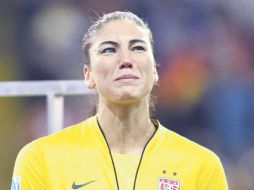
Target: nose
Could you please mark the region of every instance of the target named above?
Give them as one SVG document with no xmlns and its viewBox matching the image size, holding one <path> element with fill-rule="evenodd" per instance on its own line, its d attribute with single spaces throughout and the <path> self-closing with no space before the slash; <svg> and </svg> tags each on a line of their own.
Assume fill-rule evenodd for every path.
<svg viewBox="0 0 254 190">
<path fill-rule="evenodd" d="M 131 57 L 130 52 L 126 50 L 127 51 L 122 51 L 120 55 L 120 60 L 119 69 L 127 69 L 125 68 L 132 69 L 133 67 L 133 65 Z"/>
</svg>

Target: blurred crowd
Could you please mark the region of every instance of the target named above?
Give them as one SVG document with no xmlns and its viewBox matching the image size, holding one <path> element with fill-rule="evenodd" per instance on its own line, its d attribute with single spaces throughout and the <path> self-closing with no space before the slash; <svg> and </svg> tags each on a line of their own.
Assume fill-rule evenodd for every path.
<svg viewBox="0 0 254 190">
<path fill-rule="evenodd" d="M 253 190 L 254 181 L 254 81 L 254 2 L 250 0 L 244 0 L 240 2 L 235 0 L 159 0 L 110 0 L 106 1 L 90 0 L 65 0 L 61 1 L 51 0 L 38 1 L 30 0 L 0 0 L 0 81 L 21 80 L 55 80 L 82 79 L 82 56 L 81 43 L 83 35 L 93 20 L 103 13 L 118 10 L 128 10 L 132 11 L 147 21 L 153 33 L 155 42 L 154 49 L 160 77 L 160 81 L 154 92 L 157 100 L 155 116 L 167 127 L 211 149 L 219 155 L 223 163 L 231 190 Z M 6 98 L 0 98 L 0 183 L 8 190 L 15 157 L 22 146 L 33 139 L 46 134 L 46 127 L 45 100 L 41 98 L 26 99 Z M 88 115 L 89 103 L 81 98 L 77 101 L 70 98 L 67 102 L 65 108 L 65 126 L 81 121 Z"/>
</svg>

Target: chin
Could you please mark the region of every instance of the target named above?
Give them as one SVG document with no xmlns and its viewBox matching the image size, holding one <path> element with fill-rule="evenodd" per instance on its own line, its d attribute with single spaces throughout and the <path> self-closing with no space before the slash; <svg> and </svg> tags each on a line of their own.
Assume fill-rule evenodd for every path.
<svg viewBox="0 0 254 190">
<path fill-rule="evenodd" d="M 136 96 L 128 94 L 123 94 L 125 95 L 122 95 L 118 97 L 117 98 L 118 101 L 123 102 L 134 102 L 138 100 L 139 98 Z"/>
<path fill-rule="evenodd" d="M 138 87 L 128 86 L 124 86 L 126 87 L 122 87 L 112 90 L 111 91 L 111 98 L 110 98 L 112 102 L 114 102 L 122 104 L 137 103 L 141 101 L 142 101 L 142 99 L 146 98 L 148 93 L 150 92 L 146 89 Z M 108 97 L 110 97 L 109 95 Z"/>
<path fill-rule="evenodd" d="M 130 93 L 130 90 L 129 92 L 125 92 L 117 95 L 118 96 L 114 98 L 115 100 L 115 102 L 123 104 L 139 103 L 137 102 L 139 102 L 146 97 L 146 96 L 142 94 L 135 92 L 137 93 Z"/>
</svg>

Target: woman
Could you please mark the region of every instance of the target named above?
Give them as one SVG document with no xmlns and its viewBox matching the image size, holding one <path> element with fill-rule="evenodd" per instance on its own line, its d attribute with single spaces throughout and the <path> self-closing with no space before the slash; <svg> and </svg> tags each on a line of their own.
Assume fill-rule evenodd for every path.
<svg viewBox="0 0 254 190">
<path fill-rule="evenodd" d="M 142 190 L 147 189 L 158 190 L 192 190 L 196 189 L 221 190 L 228 189 L 226 180 L 222 166 L 218 157 L 209 150 L 165 128 L 156 120 L 150 118 L 149 110 L 150 94 L 153 87 L 158 82 L 158 77 L 155 60 L 153 54 L 153 43 L 151 31 L 143 21 L 135 15 L 129 12 L 115 12 L 104 15 L 90 27 L 83 41 L 83 47 L 88 65 L 84 69 L 85 82 L 88 88 L 95 88 L 98 94 L 98 100 L 97 113 L 83 122 L 65 129 L 55 134 L 41 138 L 25 146 L 19 154 L 15 165 L 12 189 L 34 189 L 38 190 L 43 189 L 101 189 Z"/>
</svg>

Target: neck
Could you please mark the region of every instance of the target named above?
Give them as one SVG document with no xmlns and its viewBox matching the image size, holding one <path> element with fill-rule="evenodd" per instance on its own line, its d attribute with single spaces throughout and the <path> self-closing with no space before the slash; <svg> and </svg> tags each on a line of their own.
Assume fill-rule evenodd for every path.
<svg viewBox="0 0 254 190">
<path fill-rule="evenodd" d="M 150 138 L 154 132 L 155 128 L 149 117 L 149 109 L 148 102 L 145 100 L 128 105 L 124 105 L 115 103 L 108 103 L 104 101 L 100 101 L 98 112 L 98 119 L 102 129 L 105 135 L 111 150 L 115 152 L 127 154 L 131 154 L 140 155 L 146 143 Z"/>
</svg>

